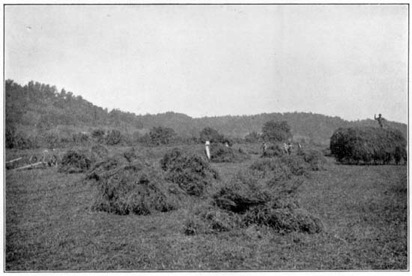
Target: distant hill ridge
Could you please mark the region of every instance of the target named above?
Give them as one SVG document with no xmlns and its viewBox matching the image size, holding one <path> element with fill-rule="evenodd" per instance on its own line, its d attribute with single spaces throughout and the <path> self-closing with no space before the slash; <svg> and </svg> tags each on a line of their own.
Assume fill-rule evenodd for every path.
<svg viewBox="0 0 412 276">
<path fill-rule="evenodd" d="M 299 112 L 275 113 L 264 113 L 256 115 L 208 117 L 198 118 L 193 118 L 185 114 L 170 112 L 152 115 L 150 114 L 140 115 L 115 109 L 109 112 L 106 108 L 99 107 L 78 96 L 64 90 L 59 91 L 53 86 L 32 81 L 23 86 L 11 80 L 7 80 L 5 85 L 6 91 L 5 103 L 6 107 L 6 127 L 11 126 L 25 132 L 39 132 L 55 128 L 64 129 L 73 129 L 86 131 L 98 128 L 114 128 L 127 133 L 137 132 L 142 133 L 148 132 L 152 127 L 161 126 L 173 128 L 181 137 L 198 136 L 200 131 L 206 127 L 212 127 L 226 136 L 243 138 L 250 132 L 260 132 L 264 123 L 270 120 L 281 121 L 287 121 L 291 127 L 295 140 L 303 140 L 321 144 L 328 144 L 330 138 L 335 130 L 340 127 L 359 126 L 377 126 L 377 122 L 371 119 L 356 121 L 347 121 L 337 117 L 333 117 L 319 114 Z M 407 124 L 387 121 L 386 126 L 401 130 L 407 138 Z"/>
</svg>

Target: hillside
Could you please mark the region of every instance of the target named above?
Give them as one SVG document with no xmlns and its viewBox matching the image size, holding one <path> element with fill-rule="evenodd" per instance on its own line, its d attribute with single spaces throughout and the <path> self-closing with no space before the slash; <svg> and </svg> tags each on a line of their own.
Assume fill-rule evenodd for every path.
<svg viewBox="0 0 412 276">
<path fill-rule="evenodd" d="M 96 128 L 115 129 L 131 134 L 136 133 L 143 134 L 149 131 L 152 127 L 161 126 L 172 128 L 182 137 L 197 137 L 202 129 L 206 127 L 212 127 L 228 137 L 244 138 L 249 132 L 260 132 L 264 123 L 270 120 L 281 121 L 287 121 L 291 127 L 295 140 L 325 144 L 329 144 L 329 139 L 335 130 L 340 127 L 351 126 L 377 126 L 376 122 L 370 119 L 358 121 L 347 121 L 340 118 L 318 114 L 297 112 L 289 113 L 268 113 L 246 116 L 229 116 L 194 118 L 183 114 L 171 112 L 153 115 L 138 115 L 116 109 L 109 111 L 90 102 L 63 89 L 59 91 L 53 86 L 32 81 L 23 86 L 11 80 L 7 80 L 5 85 L 6 127 L 13 127 L 22 132 L 34 134 L 57 128 L 67 131 L 89 131 Z M 395 122 L 387 122 L 388 126 L 401 130 L 406 137 L 408 125 Z"/>
</svg>

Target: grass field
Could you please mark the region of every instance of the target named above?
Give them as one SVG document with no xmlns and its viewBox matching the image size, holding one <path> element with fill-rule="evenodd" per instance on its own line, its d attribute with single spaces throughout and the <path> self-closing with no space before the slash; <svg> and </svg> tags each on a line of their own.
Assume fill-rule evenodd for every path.
<svg viewBox="0 0 412 276">
<path fill-rule="evenodd" d="M 61 174 L 54 168 L 20 171 L 6 170 L 6 271 L 117 270 L 356 270 L 408 270 L 408 191 L 407 166 L 357 166 L 339 165 L 329 156 L 325 171 L 312 172 L 298 191 L 301 206 L 321 218 L 326 230 L 318 234 L 293 233 L 287 234 L 278 234 L 267 228 L 254 226 L 217 234 L 203 234 L 188 236 L 184 234 L 183 227 L 188 212 L 201 203 L 201 199 L 188 200 L 185 206 L 175 211 L 144 216 L 131 215 L 123 216 L 90 210 L 95 191 L 93 185 L 83 182 L 84 174 Z M 222 176 L 222 182 L 227 181 L 238 171 L 246 168 L 258 158 L 258 154 L 253 154 L 251 159 L 241 163 L 211 164 Z M 145 154 L 150 161 L 157 164 L 167 148 L 145 149 Z M 196 146 L 195 152 L 202 150 Z"/>
</svg>

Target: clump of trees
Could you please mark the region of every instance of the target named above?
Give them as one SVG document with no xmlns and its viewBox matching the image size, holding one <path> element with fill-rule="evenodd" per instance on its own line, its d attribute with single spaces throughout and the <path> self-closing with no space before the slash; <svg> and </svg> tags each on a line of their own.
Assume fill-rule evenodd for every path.
<svg viewBox="0 0 412 276">
<path fill-rule="evenodd" d="M 210 127 L 207 127 L 202 130 L 201 131 L 199 135 L 200 137 L 200 141 L 203 143 L 207 141 L 209 141 L 212 143 L 224 143 L 225 141 L 225 137 L 216 130 Z"/>
<path fill-rule="evenodd" d="M 406 162 L 407 158 L 406 145 L 407 145 L 406 140 L 401 132 L 395 129 L 386 129 L 374 127 L 350 127 L 348 128 L 340 128 L 335 131 L 331 137 L 330 146 L 331 152 L 339 162 L 346 163 L 360 163 L 369 164 L 373 162 L 375 164 L 388 164 L 394 160 L 397 165 L 402 159 Z"/>
<path fill-rule="evenodd" d="M 279 122 L 272 120 L 267 122 L 263 125 L 262 132 L 262 137 L 264 141 L 271 142 L 273 143 L 280 142 L 288 140 L 292 138 L 291 129 L 287 121 L 283 121 Z"/>
</svg>

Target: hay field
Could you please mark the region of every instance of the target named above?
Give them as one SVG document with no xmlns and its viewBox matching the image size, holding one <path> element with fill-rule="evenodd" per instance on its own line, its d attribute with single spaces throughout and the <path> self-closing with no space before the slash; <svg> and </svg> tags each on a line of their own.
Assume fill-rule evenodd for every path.
<svg viewBox="0 0 412 276">
<path fill-rule="evenodd" d="M 84 181 L 85 174 L 61 174 L 54 168 L 20 171 L 6 170 L 6 205 L 5 270 L 12 271 L 144 270 L 309 270 L 408 270 L 407 230 L 408 202 L 407 166 L 353 166 L 336 164 L 333 158 L 327 157 L 326 170 L 311 171 L 297 191 L 301 206 L 321 219 L 326 230 L 313 234 L 294 232 L 280 234 L 267 227 L 254 225 L 225 232 L 208 234 L 186 235 L 184 231 L 185 222 L 190 211 L 203 204 L 206 199 L 193 197 L 185 201 L 181 208 L 168 212 L 157 212 L 146 216 L 124 215 L 94 211 L 91 206 L 96 194 L 93 184 Z M 227 182 L 240 170 L 244 170 L 259 158 L 258 145 L 245 147 L 251 158 L 239 163 L 211 163 L 212 167 L 219 173 L 221 180 L 217 185 Z M 140 148 L 140 153 L 152 164 L 159 166 L 159 162 L 170 147 Z M 201 152 L 202 146 L 187 146 L 188 151 Z M 121 148 L 111 147 L 110 152 L 122 151 Z"/>
</svg>

